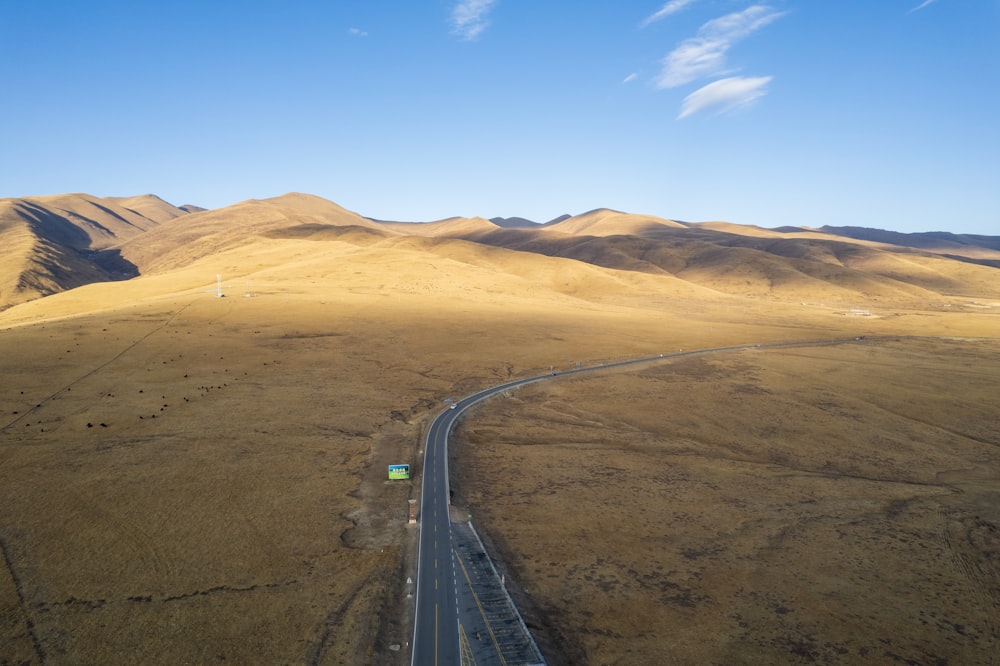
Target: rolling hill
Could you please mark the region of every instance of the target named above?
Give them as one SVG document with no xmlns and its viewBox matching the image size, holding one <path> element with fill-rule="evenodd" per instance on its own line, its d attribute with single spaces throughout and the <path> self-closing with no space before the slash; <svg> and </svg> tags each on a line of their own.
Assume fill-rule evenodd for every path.
<svg viewBox="0 0 1000 666">
<path fill-rule="evenodd" d="M 620 272 L 641 273 L 660 279 L 665 293 L 687 286 L 721 295 L 856 305 L 880 301 L 923 303 L 958 297 L 999 298 L 1000 238 L 947 234 L 902 234 L 849 227 L 767 229 L 721 222 L 687 223 L 605 209 L 557 218 L 543 225 L 520 218 L 452 218 L 430 223 L 384 222 L 370 219 L 317 196 L 293 193 L 269 199 L 244 201 L 221 209 L 203 210 L 192 206 L 176 207 L 154 196 L 101 198 L 80 194 L 0 200 L 0 238 L 8 250 L 0 267 L 0 308 L 88 284 L 170 272 L 253 245 L 307 240 L 315 242 L 306 252 L 325 252 L 318 240 L 359 246 L 402 247 L 439 254 L 456 249 L 456 241 L 519 254 L 527 261 L 532 255 L 572 261 Z M 238 264 L 231 263 L 223 268 L 230 274 Z M 253 270 L 266 267 L 258 260 Z"/>
<path fill-rule="evenodd" d="M 415 573 L 415 527 L 407 522 L 408 504 L 419 492 L 422 446 L 430 418 L 457 398 L 510 379 L 560 371 L 552 381 L 505 393 L 469 414 L 456 431 L 453 515 L 474 515 L 550 663 L 681 663 L 872 661 L 891 650 L 901 662 L 979 663 L 997 647 L 996 389 L 1000 375 L 1000 269 L 989 265 L 997 238 L 962 237 L 930 246 L 919 238 L 802 228 L 767 229 L 722 222 L 687 223 L 602 209 L 538 224 L 519 218 L 452 218 L 424 224 L 376 221 L 315 196 L 294 193 L 211 210 L 174 206 L 153 196 L 102 198 L 79 194 L 0 200 L 0 567 L 0 663 L 206 663 L 409 664 L 412 611 L 403 583 Z M 583 376 L 561 370 L 658 355 L 656 364 Z M 387 481 L 386 465 L 409 462 L 417 472 L 409 482 Z M 673 357 L 673 352 L 736 346 L 741 350 Z M 835 339 L 820 349 L 793 343 Z"/>
<path fill-rule="evenodd" d="M 62 195 L 0 200 L 0 243 L 5 249 L 0 265 L 0 309 L 93 282 L 125 279 L 138 274 L 136 267 L 122 257 L 118 245 L 155 228 L 158 224 L 189 214 L 152 195 L 124 198 L 99 198 L 84 194 Z"/>
</svg>

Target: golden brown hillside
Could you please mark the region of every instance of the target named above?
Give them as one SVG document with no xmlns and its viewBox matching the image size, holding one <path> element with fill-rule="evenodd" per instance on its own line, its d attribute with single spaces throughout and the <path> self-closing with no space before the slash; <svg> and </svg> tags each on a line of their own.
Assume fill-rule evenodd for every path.
<svg viewBox="0 0 1000 666">
<path fill-rule="evenodd" d="M 152 194 L 127 197 L 106 197 L 105 201 L 116 204 L 156 223 L 161 223 L 184 215 L 190 212 L 180 207 L 177 207 Z"/>
<path fill-rule="evenodd" d="M 205 663 L 408 664 L 409 620 L 404 581 L 414 573 L 414 529 L 406 524 L 408 500 L 418 495 L 423 428 L 450 399 L 509 379 L 617 359 L 736 344 L 847 338 L 848 344 L 816 351 L 765 350 L 545 385 L 514 393 L 468 416 L 458 445 L 459 499 L 472 505 L 553 664 L 735 661 L 747 653 L 762 661 L 890 659 L 975 663 L 999 644 L 990 536 L 1000 529 L 995 496 L 997 345 L 1000 311 L 986 267 L 839 239 L 742 236 L 698 227 L 635 226 L 629 234 L 573 235 L 455 220 L 429 228 L 379 224 L 314 196 L 290 195 L 167 219 L 115 246 L 142 271 L 135 279 L 88 284 L 9 307 L 0 318 L 0 663 Z M 25 252 L 37 252 L 37 238 L 19 210 L 1 230 Z M 413 464 L 413 482 L 388 482 L 387 464 Z"/>
<path fill-rule="evenodd" d="M 5 248 L 0 263 L 0 309 L 11 305 L 94 282 L 124 279 L 136 275 L 135 266 L 123 260 L 115 246 L 153 228 L 160 222 L 186 213 L 150 196 L 125 199 L 103 199 L 83 194 L 62 195 L 0 200 L 0 243 Z"/>
<path fill-rule="evenodd" d="M 244 201 L 225 208 L 195 213 L 183 218 L 171 220 L 139 238 L 134 238 L 120 246 L 123 256 L 137 265 L 142 273 L 159 272 L 187 265 L 198 259 L 242 246 L 251 245 L 261 235 L 272 234 L 280 230 L 303 225 L 316 224 L 378 228 L 376 224 L 327 200 L 304 194 L 293 193 L 269 199 Z"/>
<path fill-rule="evenodd" d="M 563 234 L 600 236 L 619 235 L 647 235 L 651 230 L 685 228 L 685 224 L 652 216 L 632 214 L 601 208 L 579 215 L 570 217 L 542 227 L 544 230 Z"/>
<path fill-rule="evenodd" d="M 478 233 L 489 232 L 497 229 L 497 225 L 490 221 L 483 218 L 463 218 L 457 217 L 433 222 L 421 223 L 383 222 L 380 225 L 404 235 L 414 235 L 432 237 L 441 237 L 458 236 L 467 237 Z"/>
<path fill-rule="evenodd" d="M 745 235 L 695 227 L 671 228 L 653 226 L 639 229 L 635 235 L 579 236 L 556 235 L 533 229 L 507 229 L 461 235 L 477 242 L 529 252 L 573 259 L 613 269 L 672 275 L 697 285 L 730 294 L 833 305 L 855 305 L 903 298 L 914 304 L 926 304 L 963 296 L 1000 298 L 1000 282 L 996 278 L 996 269 L 907 248 L 880 248 L 838 239 Z"/>
<path fill-rule="evenodd" d="M 904 299 L 914 307 L 971 297 L 1000 298 L 1000 286 L 993 261 L 995 238 L 961 236 L 963 256 L 946 254 L 958 244 L 957 240 L 928 251 L 928 238 L 917 236 L 919 248 L 898 244 L 902 235 L 891 236 L 854 233 L 860 238 L 808 229 L 771 230 L 719 222 L 691 224 L 603 209 L 531 227 L 525 220 L 503 227 L 483 218 L 454 218 L 428 223 L 376 222 L 316 196 L 294 193 L 270 199 L 245 201 L 222 209 L 189 213 L 152 196 L 100 199 L 80 194 L 7 201 L 0 233 L 7 233 L 9 246 L 17 249 L 5 259 L 0 302 L 8 305 L 94 281 L 173 270 L 211 256 L 253 245 L 261 238 L 332 239 L 365 244 L 393 236 L 456 239 L 526 253 L 566 258 L 614 270 L 673 276 L 696 287 L 726 294 L 843 307 L 859 307 Z M 232 273 L 232 266 L 219 265 L 215 272 Z"/>
<path fill-rule="evenodd" d="M 958 234 L 947 232 L 902 233 L 882 230 L 857 227 L 839 227 L 825 226 L 818 230 L 826 234 L 881 244 L 917 248 L 938 254 L 991 261 L 995 267 L 1000 259 L 1000 238 L 993 236 Z"/>
</svg>

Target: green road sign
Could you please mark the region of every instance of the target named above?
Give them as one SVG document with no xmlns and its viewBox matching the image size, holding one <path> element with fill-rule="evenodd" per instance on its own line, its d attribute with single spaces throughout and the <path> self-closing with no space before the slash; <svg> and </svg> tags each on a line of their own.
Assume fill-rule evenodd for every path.
<svg viewBox="0 0 1000 666">
<path fill-rule="evenodd" d="M 409 464 L 396 464 L 388 466 L 388 477 L 390 480 L 405 479 L 410 479 Z"/>
</svg>

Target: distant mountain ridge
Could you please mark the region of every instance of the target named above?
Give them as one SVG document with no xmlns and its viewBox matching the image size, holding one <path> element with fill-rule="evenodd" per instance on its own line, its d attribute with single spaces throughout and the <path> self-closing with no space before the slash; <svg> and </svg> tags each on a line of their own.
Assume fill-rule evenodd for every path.
<svg viewBox="0 0 1000 666">
<path fill-rule="evenodd" d="M 819 228 L 822 232 L 843 237 L 927 250 L 943 255 L 963 257 L 973 260 L 980 260 L 987 265 L 1000 266 L 1000 257 L 993 256 L 995 252 L 1000 252 L 1000 237 L 969 234 L 957 234 L 943 231 L 906 233 L 850 226 L 826 226 Z"/>
<path fill-rule="evenodd" d="M 986 247 L 1000 251 L 1000 237 L 968 234 L 957 234 L 942 231 L 906 233 L 861 227 L 841 226 L 824 226 L 819 229 L 825 233 L 859 239 L 876 241 L 911 247 L 939 247 L 941 243 L 969 246 Z"/>
<path fill-rule="evenodd" d="M 511 217 L 507 218 L 501 217 L 496 217 L 494 218 L 489 218 L 489 221 L 498 226 L 504 228 L 533 228 L 539 226 L 538 223 L 528 219 L 519 217 Z"/>
<path fill-rule="evenodd" d="M 489 221 L 502 228 L 535 228 L 554 225 L 572 217 L 570 214 L 562 214 L 548 221 L 541 223 L 522 217 L 499 217 L 489 218 Z"/>
<path fill-rule="evenodd" d="M 387 222 L 370 219 L 320 197 L 296 192 L 268 199 L 252 199 L 211 211 L 188 205 L 177 207 L 153 195 L 99 198 L 84 193 L 0 200 L 0 241 L 5 249 L 0 265 L 0 309 L 91 283 L 167 272 L 254 244 L 311 242 L 302 252 L 322 252 L 322 242 L 339 242 L 365 247 L 401 248 L 446 257 L 492 256 L 496 252 L 515 253 L 526 260 L 536 255 L 587 264 L 606 270 L 636 272 L 672 279 L 663 288 L 682 282 L 728 295 L 808 300 L 822 296 L 837 301 L 898 298 L 924 300 L 967 293 L 1000 299 L 1000 237 L 945 233 L 908 234 L 855 227 L 789 227 L 771 229 L 720 222 L 691 223 L 606 209 L 561 216 L 541 225 L 525 218 L 452 218 L 426 223 Z M 498 255 L 486 263 L 495 267 L 509 263 Z"/>
</svg>

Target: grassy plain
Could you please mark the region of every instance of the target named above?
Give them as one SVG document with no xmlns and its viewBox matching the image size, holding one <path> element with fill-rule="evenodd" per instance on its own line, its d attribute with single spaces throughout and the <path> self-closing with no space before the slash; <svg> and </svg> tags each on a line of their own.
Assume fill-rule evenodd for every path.
<svg viewBox="0 0 1000 666">
<path fill-rule="evenodd" d="M 566 361 L 632 356 L 693 343 L 704 330 L 714 342 L 736 337 L 744 326 L 724 322 L 724 311 L 679 298 L 675 323 L 665 332 L 662 309 L 603 303 L 599 286 L 609 276 L 585 268 L 595 296 L 591 302 L 523 281 L 498 283 L 496 273 L 445 262 L 431 270 L 414 261 L 387 279 L 379 262 L 339 262 L 328 254 L 321 261 L 304 251 L 304 263 L 285 281 L 264 270 L 226 286 L 227 298 L 216 298 L 210 269 L 203 267 L 121 283 L 90 285 L 1 312 L 0 469 L 0 656 L 10 663 L 207 663 L 404 663 L 408 631 L 404 593 L 412 531 L 405 524 L 408 497 L 417 497 L 415 486 L 384 481 L 386 464 L 418 462 L 421 428 L 443 399 Z M 763 324 L 744 334 L 775 338 L 812 333 L 786 329 L 778 313 L 779 325 Z M 310 246 L 282 241 L 281 257 Z M 562 276 L 576 284 L 581 276 L 564 268 Z M 255 261 L 251 251 L 232 261 Z"/>
<path fill-rule="evenodd" d="M 293 196 L 287 209 L 262 201 L 166 222 L 121 246 L 144 276 L 123 282 L 90 284 L 0 311 L 0 664 L 207 663 L 406 664 L 409 635 L 405 580 L 412 572 L 414 531 L 406 525 L 407 499 L 417 497 L 422 429 L 449 397 L 556 368 L 704 347 L 859 336 L 997 337 L 996 289 L 979 300 L 911 290 L 897 303 L 890 285 L 869 299 L 831 283 L 776 294 L 776 280 L 739 270 L 711 275 L 715 290 L 666 272 L 625 270 L 454 239 L 395 235 L 323 202 Z M 997 343 L 925 339 L 696 358 L 630 372 L 539 385 L 486 405 L 464 423 L 456 487 L 526 596 L 525 607 L 554 663 L 631 663 L 889 659 L 972 661 L 996 655 L 996 445 Z M 386 464 L 403 462 L 418 474 L 411 483 L 386 481 Z M 222 273 L 225 298 L 215 295 L 215 275 Z M 620 246 L 604 264 L 623 261 Z"/>
<path fill-rule="evenodd" d="M 676 359 L 639 370 L 562 379 L 526 387 L 478 409 L 462 428 L 455 448 L 458 496 L 488 535 L 520 598 L 529 623 L 553 664 L 826 663 L 996 664 L 1000 654 L 1000 408 L 1000 345 L 997 341 L 887 338 L 823 347 L 754 350 Z"/>
</svg>

